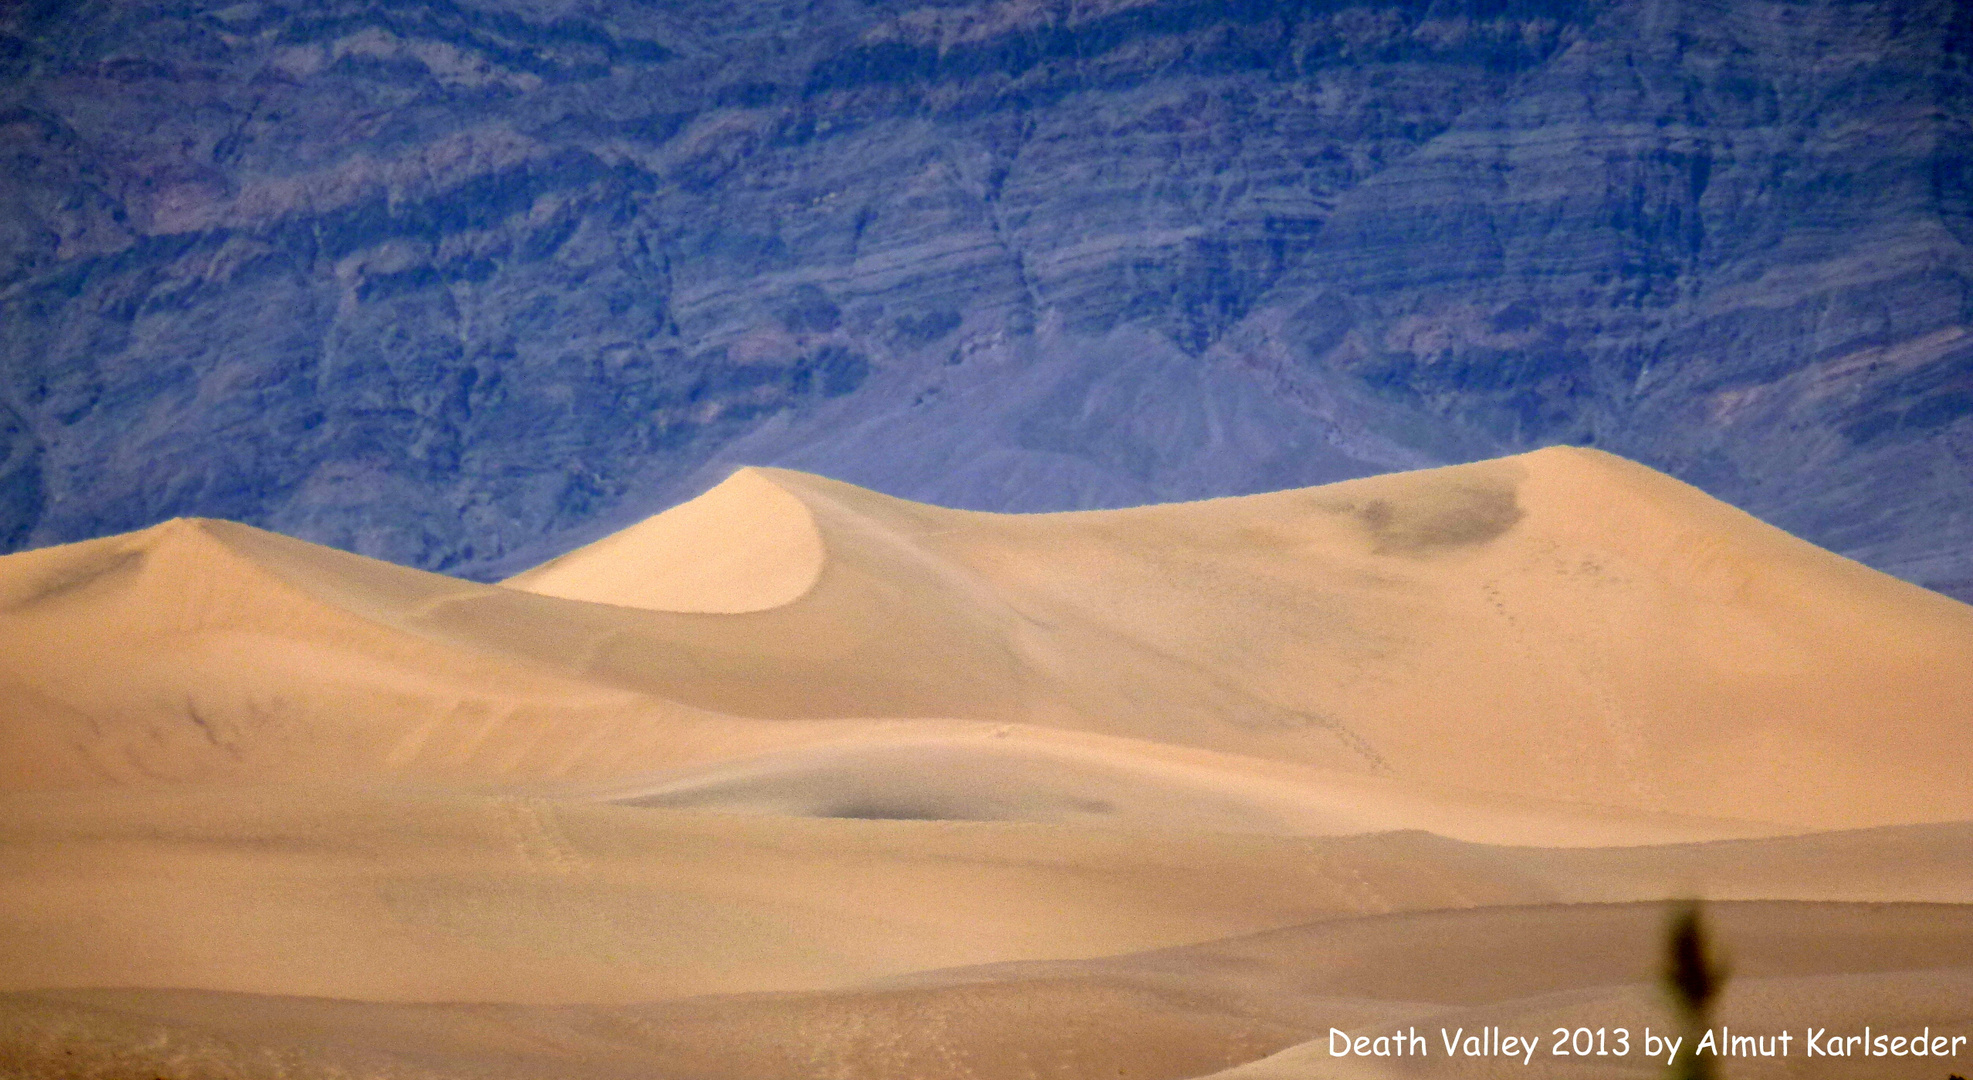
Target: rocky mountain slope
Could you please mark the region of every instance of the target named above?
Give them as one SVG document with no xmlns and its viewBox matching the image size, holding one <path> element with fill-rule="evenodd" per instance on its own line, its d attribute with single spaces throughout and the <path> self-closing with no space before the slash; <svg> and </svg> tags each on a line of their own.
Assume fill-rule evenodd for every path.
<svg viewBox="0 0 1973 1080">
<path fill-rule="evenodd" d="M 1946 0 L 1868 2 L 1007 0 L 994 3 L 421 0 L 127 4 L 35 0 L 0 9 L 0 545 L 9 550 L 117 532 L 183 514 L 227 517 L 404 563 L 487 578 L 515 570 L 710 486 L 735 463 L 788 464 L 927 501 L 1004 511 L 1099 506 L 1273 489 L 1564 442 L 1597 445 L 1655 465 L 1807 538 L 1931 587 L 1973 597 L 1973 5 Z"/>
</svg>

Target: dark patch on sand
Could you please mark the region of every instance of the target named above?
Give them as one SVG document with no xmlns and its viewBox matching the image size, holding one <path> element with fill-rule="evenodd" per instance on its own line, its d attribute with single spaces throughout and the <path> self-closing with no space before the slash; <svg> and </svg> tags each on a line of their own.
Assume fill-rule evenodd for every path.
<svg viewBox="0 0 1973 1080">
<path fill-rule="evenodd" d="M 1465 481 L 1419 489 L 1406 498 L 1380 498 L 1363 501 L 1327 501 L 1320 505 L 1326 511 L 1350 515 L 1370 534 L 1376 554 L 1422 557 L 1448 550 L 1485 544 L 1504 534 L 1523 518 L 1524 512 L 1518 504 L 1516 485 L 1510 482 Z"/>
<path fill-rule="evenodd" d="M 824 818 L 867 820 L 929 821 L 950 820 L 999 820 L 993 816 L 985 816 L 957 807 L 914 803 L 902 800 L 868 800 L 819 809 L 812 816 Z"/>
</svg>

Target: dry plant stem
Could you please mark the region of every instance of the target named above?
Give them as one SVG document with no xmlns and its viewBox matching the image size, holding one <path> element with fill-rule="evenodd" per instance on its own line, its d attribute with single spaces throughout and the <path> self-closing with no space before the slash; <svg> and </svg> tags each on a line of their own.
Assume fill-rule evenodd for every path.
<svg viewBox="0 0 1973 1080">
<path fill-rule="evenodd" d="M 1717 1075 L 1715 1054 L 1699 1051 L 1699 1044 L 1711 1026 L 1711 1011 L 1726 980 L 1725 969 L 1712 954 L 1700 904 L 1695 900 L 1680 905 L 1671 917 L 1666 944 L 1665 983 L 1685 1031 L 1685 1050 L 1675 1057 L 1668 1074 L 1676 1080 L 1713 1080 Z"/>
</svg>

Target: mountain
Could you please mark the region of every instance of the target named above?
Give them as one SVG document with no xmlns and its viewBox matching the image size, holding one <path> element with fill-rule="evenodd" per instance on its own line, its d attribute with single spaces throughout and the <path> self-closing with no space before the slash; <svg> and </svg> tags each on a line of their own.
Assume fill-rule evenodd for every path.
<svg viewBox="0 0 1973 1080">
<path fill-rule="evenodd" d="M 917 500 L 996 511 L 1081 509 L 1265 491 L 1567 443 L 1593 444 L 1648 463 L 1824 546 L 1937 590 L 1973 596 L 1973 338 L 1969 338 L 1973 9 L 1953 0 L 1395 2 L 1128 0 L 969 3 L 523 4 L 497 0 L 131 5 L 91 0 L 9 4 L 0 22 L 0 551 L 136 530 L 177 515 L 230 518 L 375 557 L 485 579 L 506 575 L 709 489 L 737 464 L 798 467 Z"/>
<path fill-rule="evenodd" d="M 744 469 L 698 498 L 494 585 L 442 576 L 220 520 L 178 519 L 132 533 L 0 556 L 0 1030 L 0 1073 L 27 1078 L 178 1076 L 436 1080 L 823 1075 L 868 1078 L 1063 1077 L 1392 1077 L 1378 1062 L 1331 1060 L 1328 1031 L 1625 1029 L 1674 1027 L 1656 982 L 1666 899 L 1700 892 L 1733 978 L 1718 1020 L 1740 1033 L 1817 1025 L 1962 1034 L 1973 1018 L 1973 791 L 1968 788 L 1973 609 L 1812 546 L 1669 477 L 1599 450 L 1560 446 L 1502 459 L 1196 503 L 1016 516 L 940 508 L 785 469 Z M 1834 1076 L 1937 1077 L 1931 1057 L 1845 1062 Z M 1610 1074 L 1612 1063 L 1548 1056 L 1510 1069 L 1547 1080 Z M 1421 1068 L 1470 1077 L 1477 1063 L 1434 1055 Z M 1778 1058 L 1736 1072 L 1782 1077 Z"/>
</svg>

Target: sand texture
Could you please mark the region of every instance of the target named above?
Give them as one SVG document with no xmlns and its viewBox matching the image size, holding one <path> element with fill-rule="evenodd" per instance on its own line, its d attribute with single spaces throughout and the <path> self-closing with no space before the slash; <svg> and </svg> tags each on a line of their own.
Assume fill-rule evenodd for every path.
<svg viewBox="0 0 1973 1080">
<path fill-rule="evenodd" d="M 1676 1026 L 1656 979 L 1669 898 L 1703 896 L 1732 975 L 1716 1022 L 1761 1033 L 1808 1028 L 1973 1031 L 1973 609 L 1815 548 L 1648 469 L 1594 450 L 1553 449 L 1498 461 L 1213 502 L 1028 517 L 940 510 L 800 473 L 748 468 L 699 499 L 493 586 L 407 569 L 225 522 L 194 520 L 0 559 L 0 1076 L 40 1077 L 1139 1077 L 1654 1076 L 1642 1054 L 1505 1061 L 1439 1054 L 1438 1030 Z M 1727 1060 L 1724 1076 L 1932 1076 L 1973 1070 L 1973 1057 L 1806 1060 Z M 1436 1040 L 1423 1059 L 1336 1058 L 1329 1029 L 1375 1034 L 1396 1024 Z"/>
</svg>

